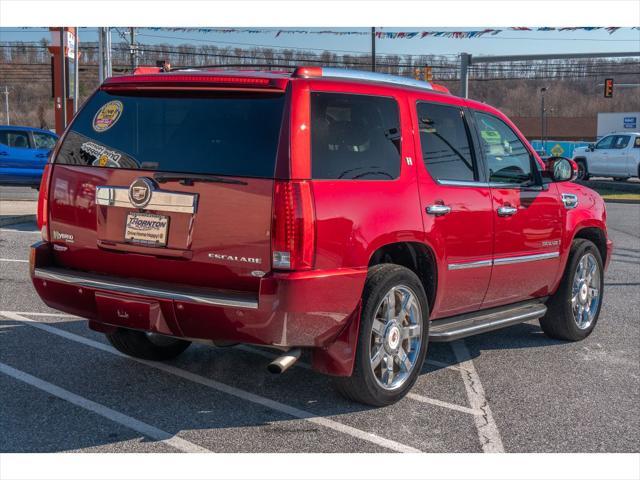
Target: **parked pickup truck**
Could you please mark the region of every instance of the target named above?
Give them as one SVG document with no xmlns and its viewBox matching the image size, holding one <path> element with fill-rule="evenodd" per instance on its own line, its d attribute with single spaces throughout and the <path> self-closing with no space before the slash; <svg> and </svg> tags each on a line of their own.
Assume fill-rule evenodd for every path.
<svg viewBox="0 0 640 480">
<path fill-rule="evenodd" d="M 592 176 L 612 177 L 619 182 L 632 177 L 640 177 L 640 133 L 636 132 L 611 133 L 604 137 L 595 144 L 574 149 L 573 159 L 579 167 L 578 179 L 587 180 Z"/>
<path fill-rule="evenodd" d="M 613 247 L 607 236 L 605 203 L 596 192 L 573 183 L 578 168 L 570 159 L 554 158 L 545 166 L 509 118 L 486 104 L 452 96 L 443 86 L 381 74 L 321 67 L 300 67 L 292 73 L 195 70 L 111 77 L 84 104 L 59 143 L 43 178 L 37 212 L 43 239 L 32 247 L 30 258 L 33 284 L 47 305 L 88 319 L 89 327 L 105 334 L 114 347 L 131 356 L 163 361 L 181 354 L 193 341 L 225 346 L 241 343 L 273 348 L 276 353 L 268 370 L 283 373 L 306 350 L 315 371 L 333 376 L 338 390 L 350 399 L 373 405 L 386 405 L 401 399 L 418 379 L 429 342 L 447 342 L 538 318 L 546 335 L 571 342 L 586 338 L 596 326 L 604 293 L 604 273 Z"/>
</svg>

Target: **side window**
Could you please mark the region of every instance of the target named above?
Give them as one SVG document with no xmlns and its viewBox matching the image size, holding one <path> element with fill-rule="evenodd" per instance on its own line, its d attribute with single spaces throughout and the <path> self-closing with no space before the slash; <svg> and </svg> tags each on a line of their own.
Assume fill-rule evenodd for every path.
<svg viewBox="0 0 640 480">
<path fill-rule="evenodd" d="M 598 142 L 595 147 L 597 149 L 611 149 L 613 144 L 614 138 L 616 138 L 612 135 L 605 137 Z"/>
<path fill-rule="evenodd" d="M 450 106 L 426 103 L 417 103 L 417 109 L 421 148 L 424 164 L 430 175 L 436 180 L 471 181 L 477 180 L 477 172 L 471 150 L 469 137 L 460 108 Z"/>
<path fill-rule="evenodd" d="M 391 180 L 399 177 L 400 169 L 401 136 L 398 103 L 392 98 L 350 94 L 316 92 L 311 94 L 311 131 L 312 175 L 314 179 Z"/>
<path fill-rule="evenodd" d="M 618 149 L 623 149 L 627 147 L 629 143 L 630 137 L 631 136 L 625 135 L 620 135 L 615 137 L 613 148 Z"/>
<path fill-rule="evenodd" d="M 480 139 L 489 170 L 489 181 L 496 183 L 528 183 L 533 181 L 532 162 L 531 155 L 525 146 L 510 127 L 498 118 L 484 113 L 476 112 L 476 116 Z"/>
<path fill-rule="evenodd" d="M 36 150 L 37 149 L 47 149 L 49 150 L 53 148 L 56 142 L 56 138 L 54 136 L 42 133 L 34 132 L 33 137 Z"/>
<path fill-rule="evenodd" d="M 29 144 L 28 135 L 26 132 L 5 130 L 7 131 L 0 132 L 0 143 L 1 143 L 9 147 L 18 148 L 29 148 Z"/>
</svg>

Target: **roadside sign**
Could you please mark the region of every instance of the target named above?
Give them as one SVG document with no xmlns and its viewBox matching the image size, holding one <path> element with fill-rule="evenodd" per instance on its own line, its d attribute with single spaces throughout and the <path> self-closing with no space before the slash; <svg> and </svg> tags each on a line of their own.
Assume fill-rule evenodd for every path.
<svg viewBox="0 0 640 480">
<path fill-rule="evenodd" d="M 624 117 L 623 121 L 624 127 L 624 128 L 628 128 L 633 129 L 637 128 L 637 117 Z"/>
<path fill-rule="evenodd" d="M 564 152 L 565 151 L 560 144 L 557 144 L 553 147 L 552 147 L 550 151 L 551 153 L 554 157 L 558 157 L 562 155 Z"/>
</svg>

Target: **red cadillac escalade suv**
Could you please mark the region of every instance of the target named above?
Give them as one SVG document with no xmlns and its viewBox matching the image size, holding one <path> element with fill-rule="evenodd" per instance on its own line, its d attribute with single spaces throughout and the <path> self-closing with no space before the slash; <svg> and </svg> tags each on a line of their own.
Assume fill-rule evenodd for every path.
<svg viewBox="0 0 640 480">
<path fill-rule="evenodd" d="M 37 212 L 43 239 L 31 249 L 31 274 L 35 288 L 47 305 L 88 319 L 89 327 L 105 334 L 115 348 L 134 357 L 163 361 L 179 355 L 194 341 L 217 345 L 250 344 L 276 349 L 280 356 L 268 368 L 282 373 L 308 349 L 314 370 L 334 376 L 336 389 L 355 401 L 384 406 L 402 398 L 418 378 L 429 342 L 447 342 L 537 318 L 548 336 L 573 342 L 589 336 L 596 324 L 602 303 L 604 272 L 611 254 L 604 202 L 593 190 L 568 182 L 576 175 L 576 164 L 562 158 L 543 163 L 516 127 L 503 114 L 488 105 L 453 96 L 442 86 L 389 75 L 318 67 L 300 67 L 292 73 L 207 70 L 182 70 L 108 78 L 85 104 L 59 142 L 44 175 Z"/>
</svg>

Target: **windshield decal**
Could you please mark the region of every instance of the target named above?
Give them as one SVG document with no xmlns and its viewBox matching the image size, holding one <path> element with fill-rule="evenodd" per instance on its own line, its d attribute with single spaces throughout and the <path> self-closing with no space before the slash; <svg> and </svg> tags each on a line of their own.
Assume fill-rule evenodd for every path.
<svg viewBox="0 0 640 480">
<path fill-rule="evenodd" d="M 123 103 L 117 100 L 113 100 L 102 106 L 96 113 L 93 119 L 93 130 L 99 133 L 101 133 L 109 129 L 116 124 L 122 113 L 123 109 Z"/>
</svg>

